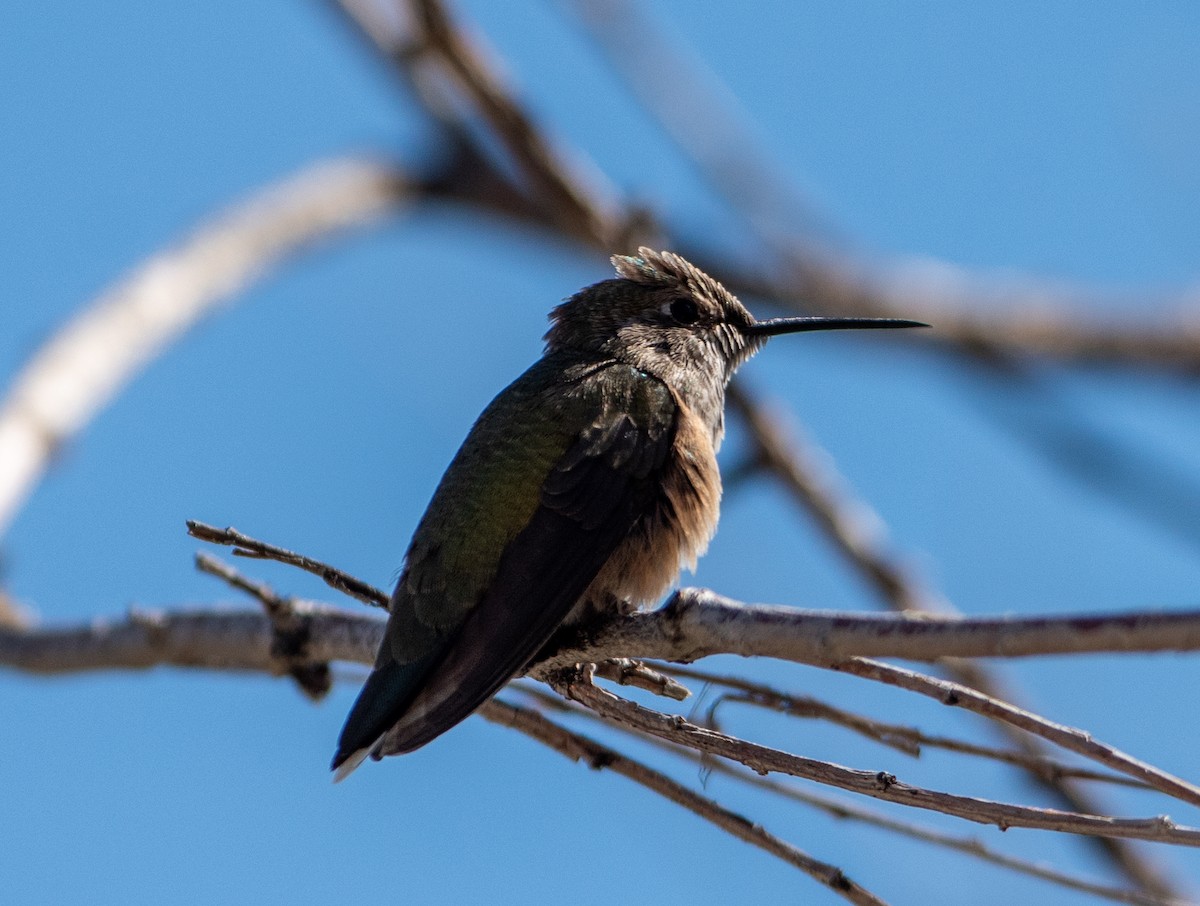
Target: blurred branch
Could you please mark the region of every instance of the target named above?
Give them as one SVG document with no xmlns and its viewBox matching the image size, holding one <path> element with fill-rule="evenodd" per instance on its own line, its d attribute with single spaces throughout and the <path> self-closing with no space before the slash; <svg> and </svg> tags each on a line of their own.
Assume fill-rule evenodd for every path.
<svg viewBox="0 0 1200 906">
<path fill-rule="evenodd" d="M 1148 328 L 1143 319 L 1101 321 L 1085 307 L 1090 295 L 1077 289 L 1055 288 L 1032 281 L 1003 288 L 941 262 L 922 261 L 881 268 L 792 241 L 781 270 L 768 260 L 756 260 L 753 272 L 677 241 L 662 240 L 740 293 L 759 297 L 796 311 L 883 316 L 900 314 L 936 325 L 929 342 L 949 343 L 970 353 L 1034 355 L 1067 361 L 1102 361 L 1190 370 L 1200 369 L 1200 302 L 1191 297 L 1164 300 L 1160 308 L 1176 307 L 1176 316 L 1163 315 Z M 442 131 L 450 149 L 472 162 L 469 168 L 442 165 L 460 175 L 460 184 L 442 180 L 439 187 L 446 196 L 537 225 L 606 254 L 635 247 L 662 232 L 651 212 L 625 207 L 595 169 L 572 166 L 500 77 L 480 39 L 469 37 L 438 0 L 411 0 L 389 11 L 373 0 L 336 0 L 333 7 L 401 78 Z M 766 195 L 797 197 L 773 184 L 762 192 L 728 189 L 732 201 Z M 509 168 L 491 158 L 497 140 L 505 150 Z M 504 174 L 514 166 L 526 184 L 514 186 Z M 730 168 L 722 166 L 715 180 L 726 179 Z M 474 119 L 461 111 L 464 103 L 474 112 Z"/>
<path fill-rule="evenodd" d="M 831 457 L 806 438 L 801 438 L 795 430 L 785 435 L 778 418 L 771 417 L 762 403 L 756 401 L 740 380 L 735 380 L 727 389 L 727 404 L 745 425 L 752 444 L 755 463 L 785 487 L 797 505 L 811 516 L 835 548 L 895 611 L 953 612 L 952 605 L 920 584 L 916 577 L 886 548 L 885 523 L 868 504 L 856 498 L 838 473 Z"/>
<path fill-rule="evenodd" d="M 742 419 L 753 443 L 755 460 L 787 490 L 798 507 L 810 514 L 832 543 L 876 591 L 885 605 L 897 613 L 953 615 L 958 612 L 951 602 L 922 586 L 886 549 L 884 521 L 866 502 L 856 497 L 837 472 L 830 458 L 812 444 L 788 437 L 776 419 L 770 418 L 763 407 L 736 384 L 730 386 L 729 403 Z M 1096 841 L 1127 876 L 1144 889 L 1164 897 L 1174 895 L 1173 885 L 1150 863 L 1119 839 L 1105 838 Z M 991 698 L 1016 703 L 1021 701 L 996 672 L 980 664 L 946 659 L 942 665 L 958 681 Z M 1090 813 L 1107 812 L 1094 795 L 1065 779 L 1026 767 L 1027 774 L 1071 811 Z M 1011 724 L 1001 723 L 995 726 L 1034 763 L 1048 758 L 1040 740 L 1018 731 Z"/>
<path fill-rule="evenodd" d="M 679 30 L 661 29 L 641 5 L 625 0 L 571 0 L 563 5 L 571 9 L 626 88 L 660 126 L 706 182 L 734 214 L 741 216 L 760 241 L 780 255 L 799 241 L 795 230 L 798 226 L 806 243 L 817 243 L 829 236 L 832 227 L 805 199 L 757 139 L 754 124 L 734 94 L 699 55 L 682 46 Z"/>
<path fill-rule="evenodd" d="M 0 587 L 0 629 L 19 629 L 32 624 L 32 613 L 26 608 L 21 605 L 4 589 Z"/>
<path fill-rule="evenodd" d="M 337 0 L 332 4 L 417 96 L 425 109 L 456 146 L 467 146 L 477 162 L 503 181 L 505 169 L 516 168 L 525 185 L 513 189 L 524 201 L 509 208 L 523 218 L 532 214 L 544 224 L 592 247 L 612 251 L 636 245 L 642 229 L 638 215 L 624 211 L 598 170 L 590 167 L 585 179 L 582 166 L 574 165 L 536 122 L 502 78 L 481 38 L 468 35 L 439 0 L 403 0 L 386 16 L 378 3 L 362 0 Z M 505 152 L 507 168 L 489 160 L 496 141 Z M 474 112 L 476 120 L 460 112 L 464 104 Z"/>
<path fill-rule="evenodd" d="M 1162 314 L 1149 326 L 1141 315 L 1103 319 L 1088 309 L 1096 294 L 1028 279 L 1003 283 L 974 274 L 946 262 L 925 258 L 879 264 L 835 249 L 827 219 L 807 205 L 801 193 L 754 137 L 753 125 L 733 94 L 697 54 L 682 47 L 677 31 L 670 34 L 638 5 L 626 0 L 575 0 L 568 4 L 600 48 L 611 67 L 718 196 L 749 225 L 770 256 L 755 262 L 755 275 L 742 275 L 676 243 L 678 250 L 737 289 L 800 312 L 872 316 L 901 316 L 926 321 L 938 329 L 924 340 L 952 344 L 969 353 L 1029 355 L 1070 362 L 1103 362 L 1197 371 L 1200 367 L 1200 294 L 1194 290 L 1173 296 L 1143 292 L 1127 300 L 1126 309 L 1141 313 L 1151 301 Z"/>
<path fill-rule="evenodd" d="M 1172 455 L 1147 439 L 1131 437 L 1115 424 L 1103 400 L 1090 406 L 1071 393 L 1060 368 L 1047 367 L 1043 362 L 1009 359 L 987 361 L 960 359 L 956 373 L 958 388 L 967 391 L 991 421 L 1009 433 L 1069 480 L 1122 508 L 1127 513 L 1196 547 L 1200 546 L 1200 480 L 1188 449 Z"/>
<path fill-rule="evenodd" d="M 151 256 L 118 283 L 93 300 L 38 351 L 12 383 L 0 407 L 0 532 L 7 528 L 57 450 L 99 411 L 150 361 L 206 314 L 225 302 L 268 269 L 311 244 L 394 211 L 406 194 L 405 178 L 391 165 L 369 160 L 347 158 L 315 164 L 254 194 L 201 226 L 179 245 Z"/>
</svg>

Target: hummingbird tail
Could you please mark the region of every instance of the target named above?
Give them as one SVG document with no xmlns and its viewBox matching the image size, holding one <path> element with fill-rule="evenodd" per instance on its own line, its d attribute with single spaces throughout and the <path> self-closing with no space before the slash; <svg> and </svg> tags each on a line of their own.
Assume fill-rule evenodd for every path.
<svg viewBox="0 0 1200 906">
<path fill-rule="evenodd" d="M 339 751 L 339 757 L 334 759 L 332 766 L 334 772 L 333 783 L 337 784 L 343 781 L 369 757 L 374 747 L 374 745 L 356 750 L 343 758 Z"/>
<path fill-rule="evenodd" d="M 335 782 L 342 780 L 372 754 L 383 735 L 404 715 L 429 668 L 432 658 L 427 658 L 403 665 L 391 659 L 375 669 L 369 677 L 354 704 L 339 738 L 337 751 L 331 763 L 331 769 L 336 771 Z"/>
</svg>

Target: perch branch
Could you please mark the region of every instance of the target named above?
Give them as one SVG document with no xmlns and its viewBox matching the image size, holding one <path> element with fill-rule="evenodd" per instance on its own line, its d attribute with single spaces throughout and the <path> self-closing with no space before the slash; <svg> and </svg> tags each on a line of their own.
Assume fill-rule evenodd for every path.
<svg viewBox="0 0 1200 906">
<path fill-rule="evenodd" d="M 1058 725 L 958 684 L 948 683 L 876 662 L 830 658 L 829 650 L 845 654 L 873 634 L 860 632 L 861 623 L 872 629 L 911 619 L 892 615 L 829 615 L 779 608 L 737 604 L 707 591 L 689 590 L 688 618 L 680 620 L 682 591 L 671 604 L 651 613 L 631 615 L 608 623 L 586 646 L 562 651 L 536 667 L 540 677 L 570 665 L 627 656 L 636 648 L 638 656 L 666 660 L 691 660 L 702 655 L 693 636 L 704 626 L 703 654 L 746 653 L 745 638 L 751 630 L 777 636 L 815 620 L 814 634 L 824 634 L 824 644 L 816 649 L 815 662 L 896 684 L 1022 727 L 1189 802 L 1200 802 L 1200 790 L 1069 727 Z M 0 663 L 33 672 L 68 672 L 77 670 L 146 667 L 162 664 L 260 670 L 277 670 L 276 631 L 269 618 L 261 614 L 187 612 L 135 613 L 121 621 L 96 621 L 77 628 L 0 629 Z M 307 637 L 307 654 L 313 664 L 341 660 L 371 663 L 382 637 L 382 621 L 306 602 L 292 603 L 296 629 Z M 830 628 L 831 620 L 848 634 L 842 641 Z M 957 621 L 969 634 L 972 623 L 996 621 Z M 794 652 L 774 655 L 795 660 Z M 883 639 L 896 639 L 885 627 Z"/>
<path fill-rule="evenodd" d="M 800 663 L 821 664 L 851 656 L 878 656 L 931 662 L 946 657 L 1019 657 L 1070 653 L 1190 651 L 1200 649 L 1200 611 L 1147 612 L 995 618 L 896 614 L 849 613 L 737 602 L 706 589 L 684 587 L 658 609 L 617 618 L 588 629 L 580 641 L 567 634 L 562 648 L 549 660 L 547 666 L 565 666 L 587 660 L 594 650 L 619 651 L 623 656 L 688 662 L 716 654 L 768 657 Z"/>
<path fill-rule="evenodd" d="M 0 628 L 0 665 L 35 674 L 61 674 L 95 670 L 136 669 L 166 666 L 277 673 L 287 670 L 273 653 L 274 628 L 269 618 L 260 611 L 210 609 L 198 610 L 132 611 L 120 619 L 98 619 L 74 626 L 54 627 L 38 626 L 19 629 Z M 371 665 L 383 636 L 383 622 L 373 617 L 352 613 L 313 602 L 293 601 L 294 618 L 306 624 L 310 638 L 307 654 L 315 662 L 346 661 Z"/>
<path fill-rule="evenodd" d="M 685 662 L 716 654 L 760 656 L 849 670 L 847 659 L 859 653 L 920 659 L 936 657 L 938 645 L 988 656 L 1013 655 L 1004 641 L 1008 625 L 1020 636 L 1045 633 L 1047 642 L 1020 647 L 1020 655 L 1126 651 L 1179 650 L 1179 638 L 1168 638 L 1163 625 L 1118 614 L 1079 618 L 1071 617 L 921 620 L 900 615 L 837 613 L 764 605 L 742 604 L 704 589 L 684 589 L 658 610 L 615 618 L 580 636 L 572 631 L 570 642 L 538 666 L 544 670 L 613 658 L 639 658 Z M 313 629 L 314 659 L 371 662 L 381 638 L 381 620 L 322 605 L 296 602 L 297 613 L 320 624 Z M 23 658 L 50 640 L 74 639 L 81 650 L 127 625 L 121 622 L 98 621 L 75 627 L 52 629 L 2 629 L 5 655 Z M 221 620 L 244 621 L 256 615 L 195 611 L 169 611 L 152 618 L 165 631 L 176 627 L 188 638 L 212 647 L 221 645 Z M 1055 643 L 1078 623 L 1092 630 L 1091 644 Z M 1165 622 L 1177 621 L 1179 634 L 1195 631 L 1200 614 L 1161 615 Z M 370 652 L 346 647 L 341 628 L 354 626 L 359 640 L 371 638 Z M 147 666 L 149 662 L 128 665 L 99 656 L 96 667 Z M 189 665 L 167 657 L 154 663 Z M 133 629 L 149 617 L 131 617 Z M 63 666 L 83 670 L 68 657 Z M 1102 629 L 1111 620 L 1111 633 Z"/>
</svg>

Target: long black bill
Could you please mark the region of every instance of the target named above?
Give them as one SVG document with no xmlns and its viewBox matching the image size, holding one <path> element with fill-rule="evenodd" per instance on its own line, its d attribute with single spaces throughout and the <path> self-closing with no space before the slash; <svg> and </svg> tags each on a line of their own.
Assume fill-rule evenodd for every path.
<svg viewBox="0 0 1200 906">
<path fill-rule="evenodd" d="M 825 317 L 806 317 L 776 318 L 755 321 L 745 332 L 750 335 L 764 337 L 804 331 L 850 329 L 884 329 L 926 327 L 931 325 L 914 320 L 882 318 Z"/>
</svg>

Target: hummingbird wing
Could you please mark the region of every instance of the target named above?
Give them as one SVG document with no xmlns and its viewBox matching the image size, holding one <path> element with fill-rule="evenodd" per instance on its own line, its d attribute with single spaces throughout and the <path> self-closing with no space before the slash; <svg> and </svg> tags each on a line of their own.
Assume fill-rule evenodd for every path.
<svg viewBox="0 0 1200 906">
<path fill-rule="evenodd" d="M 446 474 L 413 540 L 406 567 L 394 594 L 387 633 L 374 669 L 347 719 L 333 767 L 345 764 L 343 776 L 371 752 L 390 754 L 415 750 L 464 719 L 528 663 L 554 632 L 619 545 L 655 503 L 676 430 L 678 408 L 666 385 L 630 367 L 613 363 L 586 370 L 564 389 L 562 369 L 549 369 L 542 361 L 496 399 L 481 417 Z"/>
</svg>

